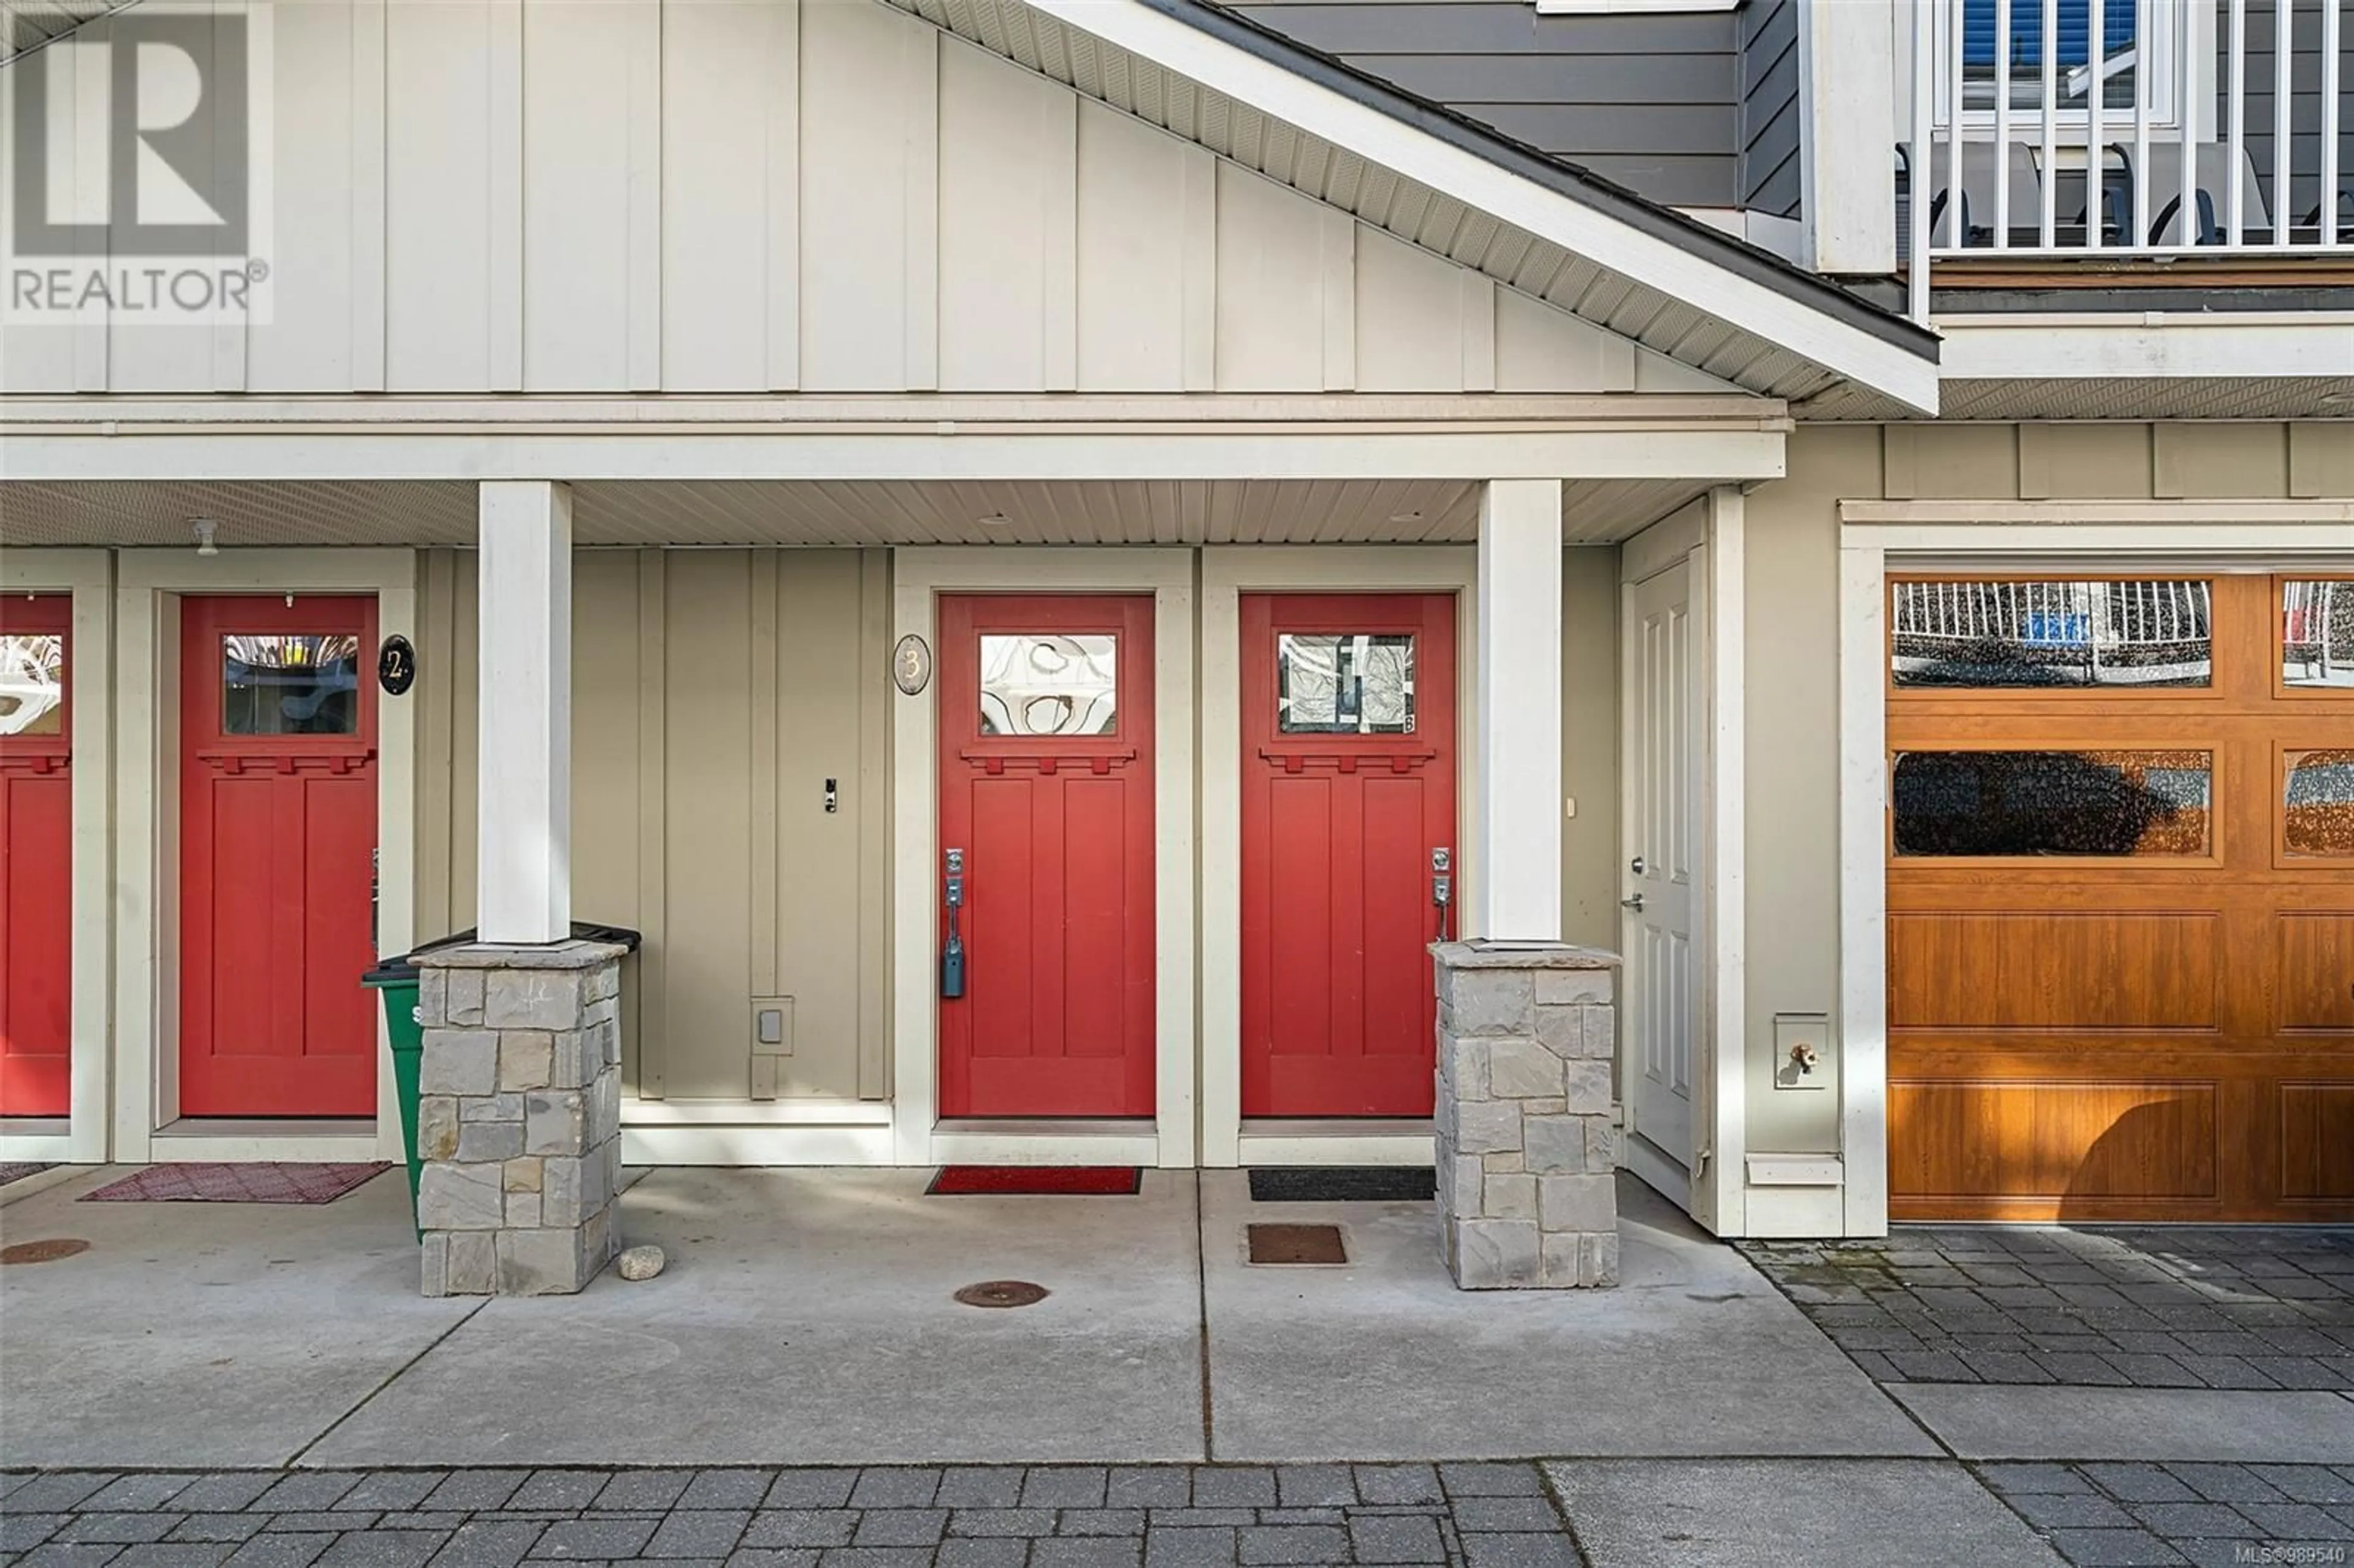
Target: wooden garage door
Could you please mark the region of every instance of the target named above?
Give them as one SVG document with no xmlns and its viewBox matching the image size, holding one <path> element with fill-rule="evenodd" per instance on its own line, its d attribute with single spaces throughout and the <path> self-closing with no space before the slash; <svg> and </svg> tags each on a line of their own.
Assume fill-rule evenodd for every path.
<svg viewBox="0 0 2354 1568">
<path fill-rule="evenodd" d="M 1891 582 L 1888 661 L 1891 1210 L 1894 1218 L 2229 1220 L 2354 1219 L 2354 577 L 2222 576 L 1909 578 Z"/>
</svg>

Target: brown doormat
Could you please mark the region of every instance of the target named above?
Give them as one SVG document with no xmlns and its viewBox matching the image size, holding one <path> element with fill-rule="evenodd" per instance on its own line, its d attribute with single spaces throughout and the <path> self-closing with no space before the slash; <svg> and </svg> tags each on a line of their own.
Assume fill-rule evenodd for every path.
<svg viewBox="0 0 2354 1568">
<path fill-rule="evenodd" d="M 26 1161 L 0 1161 L 0 1187 L 55 1168 L 55 1162 Z"/>
<path fill-rule="evenodd" d="M 1339 1225 L 1310 1224 L 1253 1224 L 1246 1225 L 1247 1261 L 1254 1265 L 1343 1265 L 1349 1261 Z"/>
<path fill-rule="evenodd" d="M 321 1204 L 333 1202 L 392 1167 L 388 1162 L 191 1162 L 154 1165 L 81 1196 L 83 1202 L 211 1202 L 295 1204 Z"/>
</svg>

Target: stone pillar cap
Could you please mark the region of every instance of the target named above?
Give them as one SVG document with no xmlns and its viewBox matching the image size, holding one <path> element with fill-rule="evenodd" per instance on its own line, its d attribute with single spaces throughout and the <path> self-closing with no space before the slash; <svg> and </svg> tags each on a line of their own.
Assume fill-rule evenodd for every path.
<svg viewBox="0 0 2354 1568">
<path fill-rule="evenodd" d="M 631 949 L 619 943 L 573 939 L 546 945 L 512 945 L 473 942 L 434 947 L 414 952 L 410 960 L 419 967 L 480 969 L 584 969 L 625 958 Z"/>
<path fill-rule="evenodd" d="M 1453 969 L 1614 969 L 1622 966 L 1622 956 L 1607 950 L 1562 942 L 1480 939 L 1430 944 L 1428 950 L 1440 967 Z"/>
</svg>

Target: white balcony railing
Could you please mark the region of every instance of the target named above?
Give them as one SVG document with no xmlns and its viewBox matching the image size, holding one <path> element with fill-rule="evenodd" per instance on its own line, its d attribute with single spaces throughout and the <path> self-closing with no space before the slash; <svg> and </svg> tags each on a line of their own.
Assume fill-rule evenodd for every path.
<svg viewBox="0 0 2354 1568">
<path fill-rule="evenodd" d="M 2354 72 L 2346 67 L 2354 0 L 1911 0 L 1910 132 L 1896 152 L 1901 238 L 1916 318 L 1927 318 L 1929 270 L 1910 260 L 2012 257 L 2136 259 L 2182 255 L 2354 255 L 2354 172 L 2343 139 L 2354 134 Z"/>
</svg>

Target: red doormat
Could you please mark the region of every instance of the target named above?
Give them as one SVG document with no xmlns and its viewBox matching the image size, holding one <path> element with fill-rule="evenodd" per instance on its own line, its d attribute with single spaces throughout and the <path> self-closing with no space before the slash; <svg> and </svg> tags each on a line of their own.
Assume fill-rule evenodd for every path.
<svg viewBox="0 0 2354 1568">
<path fill-rule="evenodd" d="M 321 1163 L 313 1162 L 160 1163 L 82 1195 L 81 1201 L 115 1202 L 201 1202 L 313 1204 L 331 1202 L 392 1167 L 389 1162 Z"/>
<path fill-rule="evenodd" d="M 1009 1195 L 1135 1195 L 1140 1189 L 1140 1171 L 1132 1167 L 1090 1167 L 1063 1168 L 952 1165 L 941 1168 L 926 1192 L 933 1195 L 1004 1194 Z"/>
</svg>

